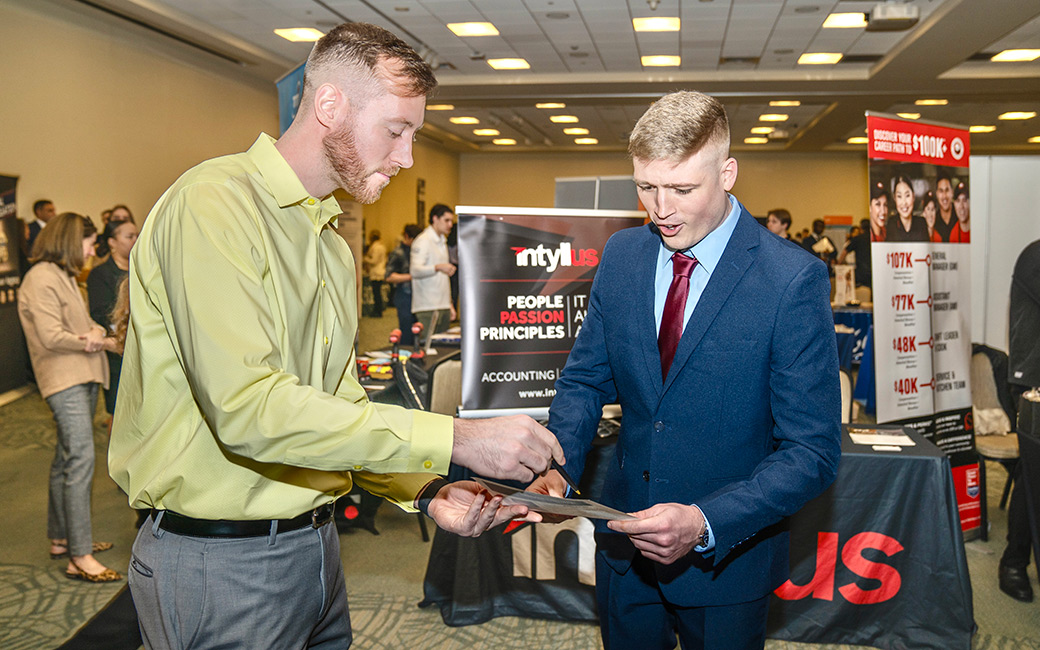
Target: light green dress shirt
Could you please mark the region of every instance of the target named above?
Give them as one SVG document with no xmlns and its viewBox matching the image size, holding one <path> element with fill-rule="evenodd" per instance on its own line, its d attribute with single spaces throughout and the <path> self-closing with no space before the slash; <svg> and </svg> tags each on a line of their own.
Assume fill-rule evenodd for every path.
<svg viewBox="0 0 1040 650">
<path fill-rule="evenodd" d="M 369 401 L 357 378 L 354 347 L 357 324 L 355 263 L 347 245 L 329 223 L 342 211 L 334 199 L 311 197 L 267 134 L 262 134 L 247 152 L 209 160 L 184 173 L 161 197 L 149 215 L 130 257 L 131 318 L 109 451 L 109 473 L 127 493 L 132 507 L 166 509 L 195 518 L 244 520 L 294 517 L 348 492 L 353 482 L 408 509 L 420 489 L 435 476 L 418 472 L 447 472 L 452 448 L 452 418 Z"/>
</svg>

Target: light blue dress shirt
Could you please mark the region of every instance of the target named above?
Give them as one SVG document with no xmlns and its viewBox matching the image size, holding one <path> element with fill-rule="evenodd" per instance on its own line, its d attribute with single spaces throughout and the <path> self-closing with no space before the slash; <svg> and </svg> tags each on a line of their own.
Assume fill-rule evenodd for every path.
<svg viewBox="0 0 1040 650">
<path fill-rule="evenodd" d="M 731 208 L 723 222 L 711 232 L 684 253 L 695 257 L 698 262 L 691 275 L 689 290 L 683 316 L 683 331 L 724 251 L 736 226 L 740 211 L 739 204 L 733 195 L 728 195 Z M 671 256 L 675 252 L 668 249 L 662 242 L 659 248 L 655 280 L 655 295 L 654 310 L 657 330 L 660 331 L 664 308 L 669 288 L 673 277 Z M 707 546 L 696 546 L 694 550 L 704 552 L 712 550 L 715 545 L 715 539 L 709 522 L 705 519 L 709 537 Z"/>
</svg>

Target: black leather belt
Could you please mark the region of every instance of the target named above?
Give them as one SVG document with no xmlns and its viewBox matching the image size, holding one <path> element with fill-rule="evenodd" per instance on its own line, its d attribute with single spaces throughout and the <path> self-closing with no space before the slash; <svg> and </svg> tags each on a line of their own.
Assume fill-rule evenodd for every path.
<svg viewBox="0 0 1040 650">
<path fill-rule="evenodd" d="M 189 536 L 217 538 L 258 537 L 270 535 L 272 520 L 211 520 L 191 518 L 171 511 L 151 510 L 153 521 L 163 512 L 158 528 L 177 534 Z M 290 519 L 277 519 L 277 532 L 282 533 L 300 529 L 309 526 L 317 529 L 333 520 L 334 507 L 329 503 Z"/>
</svg>

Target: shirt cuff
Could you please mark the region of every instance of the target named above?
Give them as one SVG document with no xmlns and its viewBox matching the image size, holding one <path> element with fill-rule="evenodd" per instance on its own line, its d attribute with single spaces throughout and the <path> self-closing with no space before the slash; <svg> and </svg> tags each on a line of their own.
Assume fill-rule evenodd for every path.
<svg viewBox="0 0 1040 650">
<path fill-rule="evenodd" d="M 694 551 L 701 553 L 704 553 L 713 550 L 715 546 L 715 538 L 710 524 L 699 507 L 694 504 L 693 507 L 697 509 L 701 514 L 707 530 L 708 536 L 708 541 L 706 545 L 698 545 L 694 547 Z"/>
</svg>

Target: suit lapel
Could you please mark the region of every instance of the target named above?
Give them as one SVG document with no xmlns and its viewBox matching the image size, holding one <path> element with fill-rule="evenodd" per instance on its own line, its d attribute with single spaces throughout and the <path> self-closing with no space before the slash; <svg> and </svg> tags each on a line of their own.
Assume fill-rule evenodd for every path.
<svg viewBox="0 0 1040 650">
<path fill-rule="evenodd" d="M 754 260 L 753 249 L 758 246 L 761 227 L 741 205 L 742 210 L 738 217 L 738 221 L 729 241 L 685 328 L 663 388 L 666 391 L 678 373 L 682 369 L 740 280 Z M 658 360 L 658 373 L 660 365 Z"/>
<path fill-rule="evenodd" d="M 648 235 L 641 245 L 638 255 L 639 262 L 635 276 L 635 290 L 632 294 L 636 297 L 634 324 L 636 328 L 634 339 L 640 342 L 647 373 L 652 379 L 648 384 L 654 387 L 657 397 L 661 396 L 661 366 L 656 334 L 657 330 L 654 310 L 656 270 L 661 238 L 647 226 Z M 638 333 L 648 331 L 655 334 L 651 336 L 639 335 Z"/>
</svg>

